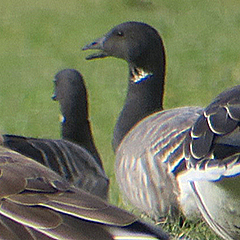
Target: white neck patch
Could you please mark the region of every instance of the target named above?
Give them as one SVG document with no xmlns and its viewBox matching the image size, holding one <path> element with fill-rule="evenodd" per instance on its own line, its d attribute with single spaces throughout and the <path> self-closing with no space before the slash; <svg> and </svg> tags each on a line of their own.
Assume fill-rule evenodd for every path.
<svg viewBox="0 0 240 240">
<path fill-rule="evenodd" d="M 149 72 L 145 72 L 143 69 L 139 68 L 133 68 L 131 72 L 131 81 L 133 81 L 135 83 L 139 83 L 143 81 L 152 76 L 153 76 L 153 73 Z"/>
<path fill-rule="evenodd" d="M 60 113 L 59 117 L 59 121 L 62 123 L 64 123 L 66 120 L 66 118 L 62 115 Z"/>
</svg>

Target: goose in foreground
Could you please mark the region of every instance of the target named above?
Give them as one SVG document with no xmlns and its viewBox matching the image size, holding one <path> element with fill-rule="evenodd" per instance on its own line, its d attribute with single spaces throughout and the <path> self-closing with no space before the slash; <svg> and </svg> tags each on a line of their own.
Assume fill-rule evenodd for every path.
<svg viewBox="0 0 240 240">
<path fill-rule="evenodd" d="M 135 239 L 159 239 L 166 240 L 170 237 L 159 228 L 139 220 L 133 215 L 104 201 L 99 198 L 72 186 L 55 172 L 39 163 L 18 153 L 0 146 L 0 199 L 1 203 L 0 208 L 0 239 L 9 239 L 13 240 L 30 239 L 40 239 L 44 240 L 51 239 L 63 240 L 67 239 L 96 240 L 109 240 L 120 239 L 124 240 Z"/>
<path fill-rule="evenodd" d="M 97 49 L 101 51 L 87 57 L 88 60 L 110 56 L 116 57 L 127 61 L 129 68 L 128 91 L 124 106 L 117 121 L 114 131 L 113 144 L 114 151 L 116 152 L 116 165 L 115 163 L 117 181 L 122 191 L 132 204 L 156 220 L 166 217 L 168 215 L 177 216 L 179 211 L 179 200 L 178 200 L 180 188 L 176 179 L 177 175 L 182 171 L 186 171 L 183 155 L 183 143 L 186 133 L 202 111 L 200 107 L 186 107 L 167 110 L 163 111 L 163 101 L 165 70 L 165 55 L 164 46 L 161 38 L 156 30 L 147 24 L 139 22 L 125 22 L 115 27 L 102 37 L 85 46 L 82 50 L 93 49 Z M 193 196 L 186 194 L 187 201 L 181 201 L 181 208 L 187 216 L 198 214 L 198 210 L 195 206 Z M 190 199 L 194 204 L 189 204 Z M 187 191 L 190 189 L 185 189 L 182 191 Z"/>
<path fill-rule="evenodd" d="M 194 124 L 190 130 L 185 141 L 185 151 L 187 163 L 189 171 L 179 176 L 179 180 L 190 185 L 196 199 L 196 202 L 201 212 L 203 217 L 213 230 L 224 239 L 231 240 L 240 239 L 240 85 L 239 85 L 220 93 L 204 111 Z"/>
<path fill-rule="evenodd" d="M 107 199 L 108 193 L 109 181 L 103 169 L 101 160 L 94 144 L 91 133 L 90 125 L 88 120 L 87 101 L 87 95 L 85 86 L 81 75 L 78 71 L 71 69 L 65 69 L 56 74 L 55 80 L 55 93 L 53 98 L 59 101 L 61 108 L 61 110 L 65 120 L 62 125 L 62 135 L 64 139 L 45 139 L 26 137 L 14 135 L 3 135 L 3 146 L 9 148 L 35 160 L 44 165 L 52 169 L 77 187 L 81 188 L 104 199 Z M 72 133 L 74 128 L 78 136 L 74 136 Z M 69 140 L 74 142 L 67 141 Z"/>
</svg>

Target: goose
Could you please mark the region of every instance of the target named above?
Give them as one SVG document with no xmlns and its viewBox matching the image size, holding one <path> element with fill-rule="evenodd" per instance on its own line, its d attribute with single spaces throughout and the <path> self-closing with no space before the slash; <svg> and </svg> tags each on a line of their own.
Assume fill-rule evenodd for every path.
<svg viewBox="0 0 240 240">
<path fill-rule="evenodd" d="M 71 69 L 64 69 L 56 74 L 54 83 L 55 87 L 53 99 L 58 100 L 65 120 L 62 124 L 62 133 L 63 139 L 45 139 L 6 134 L 2 135 L 3 140 L 2 145 L 33 159 L 57 172 L 59 174 L 77 187 L 81 188 L 106 200 L 108 196 L 109 180 L 104 171 L 100 157 L 94 144 L 91 132 L 90 125 L 88 118 L 87 103 L 87 95 L 86 90 L 82 76 L 77 70 Z M 72 134 L 74 126 L 77 134 Z"/>
<path fill-rule="evenodd" d="M 218 95 L 205 109 L 190 129 L 185 140 L 185 156 L 187 163 L 188 171 L 179 175 L 179 181 L 187 184 L 190 186 L 202 215 L 205 220 L 216 233 L 224 239 L 229 240 L 233 240 L 240 239 L 240 126 L 240 85 L 239 85 L 226 90 Z"/>
<path fill-rule="evenodd" d="M 93 155 L 95 159 L 101 167 L 103 167 L 101 159 L 94 142 L 93 138 L 89 119 L 87 99 L 87 93 L 83 77 L 80 72 L 74 69 L 64 69 L 57 73 L 54 79 L 54 91 L 52 99 L 59 102 L 61 111 L 63 118 L 61 125 L 61 130 L 62 138 L 73 142 L 83 147 L 89 151 Z"/>
<path fill-rule="evenodd" d="M 177 181 L 177 175 L 181 172 L 186 170 L 183 152 L 183 143 L 188 130 L 201 113 L 203 109 L 199 107 L 183 107 L 167 110 L 163 110 L 163 101 L 165 74 L 165 52 L 163 42 L 160 36 L 156 30 L 148 24 L 140 22 L 124 22 L 111 29 L 108 33 L 83 47 L 83 50 L 95 49 L 100 51 L 86 57 L 87 60 L 103 58 L 110 56 L 122 59 L 128 63 L 129 73 L 127 94 L 123 108 L 120 114 L 114 129 L 113 140 L 113 148 L 116 154 L 116 161 L 115 165 L 117 181 L 121 190 L 132 205 L 152 218 L 158 221 L 169 216 L 172 218 L 179 216 L 180 208 L 188 218 L 194 218 L 199 216 L 199 211 L 196 206 L 194 198 L 189 187 L 184 190 L 186 202 L 179 199 L 181 187 Z"/>
<path fill-rule="evenodd" d="M 0 199 L 1 203 L 0 208 L 0 239 L 23 240 L 27 239 L 31 240 L 40 239 L 44 240 L 51 239 L 63 240 L 68 239 L 95 240 L 110 240 L 119 239 L 123 240 L 134 239 L 156 239 L 165 240 L 170 239 L 168 235 L 162 231 L 160 227 L 154 226 L 139 220 L 133 214 L 112 205 L 104 201 L 100 198 L 73 186 L 67 181 L 55 172 L 32 159 L 6 148 L 1 146 L 0 149 Z"/>
</svg>

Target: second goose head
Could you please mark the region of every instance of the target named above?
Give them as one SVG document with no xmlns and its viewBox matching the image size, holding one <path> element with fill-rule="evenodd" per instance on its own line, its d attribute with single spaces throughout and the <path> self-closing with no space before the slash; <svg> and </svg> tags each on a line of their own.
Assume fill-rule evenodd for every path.
<svg viewBox="0 0 240 240">
<path fill-rule="evenodd" d="M 60 71 L 55 75 L 54 84 L 54 93 L 52 99 L 59 102 L 61 111 L 63 117 L 62 122 L 62 138 L 74 142 L 87 149 L 93 155 L 100 166 L 102 167 L 102 163 L 98 152 L 96 148 L 94 143 L 90 124 L 88 114 L 87 93 L 84 81 L 82 75 L 77 71 L 73 69 L 65 69 Z"/>
</svg>

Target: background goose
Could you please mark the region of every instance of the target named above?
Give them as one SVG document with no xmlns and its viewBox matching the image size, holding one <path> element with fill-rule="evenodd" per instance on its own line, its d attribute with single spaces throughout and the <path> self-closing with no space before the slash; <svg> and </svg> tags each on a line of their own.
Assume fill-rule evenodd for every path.
<svg viewBox="0 0 240 240">
<path fill-rule="evenodd" d="M 164 90 L 165 64 L 165 53 L 163 43 L 161 38 L 156 30 L 147 24 L 139 22 L 125 22 L 115 27 L 102 37 L 85 46 L 82 50 L 93 49 L 98 49 L 101 51 L 87 57 L 87 59 L 103 58 L 109 56 L 120 58 L 128 62 L 129 69 L 128 90 L 124 106 L 118 119 L 114 130 L 113 147 L 116 154 L 116 176 L 120 188 L 133 205 L 157 220 L 169 214 L 173 216 L 177 215 L 179 210 L 178 204 L 179 188 L 176 178 L 179 172 L 185 170 L 185 165 L 183 155 L 183 141 L 188 130 L 197 118 L 202 108 L 194 107 L 190 107 L 180 108 L 162 111 L 163 94 Z M 182 209 L 189 215 L 194 214 L 197 208 L 185 209 L 185 205 L 181 205 Z"/>
<path fill-rule="evenodd" d="M 87 95 L 85 86 L 81 74 L 75 70 L 71 69 L 65 69 L 56 74 L 55 81 L 55 90 L 54 99 L 59 101 L 62 113 L 65 120 L 62 125 L 62 132 L 63 138 L 68 139 L 68 140 L 61 139 L 43 139 L 26 137 L 14 135 L 3 135 L 3 146 L 7 147 L 37 161 L 54 170 L 74 185 L 100 197 L 107 199 L 109 181 L 103 169 L 101 160 L 95 146 L 93 141 L 88 117 L 87 102 Z M 77 143 L 73 143 L 69 141 L 70 140 Z M 74 129 L 75 127 L 75 133 L 73 134 Z"/>
<path fill-rule="evenodd" d="M 224 239 L 240 239 L 240 127 L 240 85 L 220 93 L 204 111 L 190 130 L 186 142 L 185 152 L 188 163 L 189 171 L 184 174 L 180 175 L 179 180 L 189 184 L 195 196 L 197 204 L 204 218 L 215 232 Z"/>
<path fill-rule="evenodd" d="M 25 239 L 74 239 L 89 240 L 138 239 L 160 239 L 165 240 L 170 238 L 161 229 L 137 220 L 136 216 L 118 208 L 108 204 L 99 198 L 89 194 L 77 188 L 73 187 L 56 173 L 35 161 L 20 154 L 0 146 L 0 199 L 1 203 L 0 208 L 0 239 L 7 239 L 16 240 Z"/>
<path fill-rule="evenodd" d="M 87 93 L 84 81 L 82 75 L 77 71 L 73 69 L 64 69 L 56 74 L 54 81 L 54 93 L 52 99 L 59 102 L 61 111 L 63 118 L 61 125 L 62 138 L 73 142 L 83 147 L 89 151 L 94 157 L 98 163 L 102 168 L 102 162 L 99 154 L 94 143 L 89 119 L 87 97 Z"/>
</svg>

